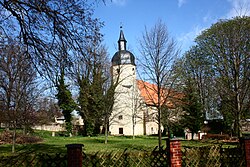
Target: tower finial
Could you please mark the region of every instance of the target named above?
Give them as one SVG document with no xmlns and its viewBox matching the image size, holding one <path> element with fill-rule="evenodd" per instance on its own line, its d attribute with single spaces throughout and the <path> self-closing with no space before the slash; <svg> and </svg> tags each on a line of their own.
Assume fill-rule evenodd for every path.
<svg viewBox="0 0 250 167">
<path fill-rule="evenodd" d="M 120 30 L 122 30 L 123 26 L 122 22 L 120 22 Z"/>
<path fill-rule="evenodd" d="M 118 46 L 119 50 L 126 50 L 126 43 L 127 41 L 125 39 L 122 28 L 122 21 L 120 24 L 120 36 L 118 42 Z"/>
</svg>

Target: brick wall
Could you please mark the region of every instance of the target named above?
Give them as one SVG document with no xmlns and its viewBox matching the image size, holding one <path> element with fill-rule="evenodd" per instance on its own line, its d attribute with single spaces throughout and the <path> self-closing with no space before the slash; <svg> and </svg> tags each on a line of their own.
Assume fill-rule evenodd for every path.
<svg viewBox="0 0 250 167">
<path fill-rule="evenodd" d="M 81 144 L 68 144 L 70 145 L 66 145 L 67 149 L 68 163 L 68 167 L 82 167 L 82 159 L 83 161 L 82 153 L 82 149 L 83 145 Z"/>
<path fill-rule="evenodd" d="M 167 139 L 167 149 L 168 153 L 169 165 L 171 167 L 181 167 L 182 165 L 182 157 L 181 148 L 181 144 L 180 140 L 171 140 Z"/>
<path fill-rule="evenodd" d="M 246 166 L 249 167 L 250 167 L 250 138 L 248 137 L 246 138 L 242 138 L 241 141 L 243 145 L 245 150 L 245 154 Z"/>
</svg>

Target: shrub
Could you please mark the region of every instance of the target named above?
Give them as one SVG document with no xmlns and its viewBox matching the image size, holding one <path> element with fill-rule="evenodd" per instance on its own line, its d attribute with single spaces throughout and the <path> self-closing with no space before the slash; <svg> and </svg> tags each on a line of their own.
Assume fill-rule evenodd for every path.
<svg viewBox="0 0 250 167">
<path fill-rule="evenodd" d="M 230 138 L 228 134 L 206 134 L 208 135 L 204 135 L 203 134 L 202 139 L 207 139 L 222 140 L 229 140 Z"/>
<path fill-rule="evenodd" d="M 40 137 L 28 135 L 25 135 L 17 133 L 16 136 L 16 143 L 19 144 L 24 144 L 37 143 L 42 141 L 42 139 Z M 12 142 L 13 137 L 13 133 L 10 132 L 12 131 L 5 131 L 0 134 L 0 138 L 1 144 L 11 144 Z"/>
</svg>

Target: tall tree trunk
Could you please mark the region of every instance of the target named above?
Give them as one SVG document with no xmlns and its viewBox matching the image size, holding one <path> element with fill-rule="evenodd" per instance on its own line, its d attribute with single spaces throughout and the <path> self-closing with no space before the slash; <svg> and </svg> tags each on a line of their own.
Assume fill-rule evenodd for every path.
<svg viewBox="0 0 250 167">
<path fill-rule="evenodd" d="M 135 139 L 135 115 L 133 114 L 132 118 L 132 122 L 133 126 L 132 124 L 133 128 L 133 135 L 132 139 Z"/>
<path fill-rule="evenodd" d="M 240 122 L 241 120 L 241 110 L 240 93 L 240 86 L 239 88 L 240 73 L 239 75 L 240 68 L 239 63 L 240 65 L 240 61 L 238 56 L 237 55 L 235 61 L 234 59 L 235 77 L 235 86 L 234 90 L 236 94 L 235 103 L 236 116 L 235 120 L 236 119 L 235 123 L 236 125 L 235 130 L 237 131 L 235 131 L 237 135 L 238 138 L 242 137 Z"/>
<path fill-rule="evenodd" d="M 105 144 L 109 143 L 108 142 L 108 122 L 106 117 L 105 119 Z"/>
<path fill-rule="evenodd" d="M 162 139 L 161 124 L 161 109 L 162 108 L 158 107 L 158 143 L 159 149 L 161 147 L 162 143 Z"/>
<path fill-rule="evenodd" d="M 14 127 L 12 141 L 12 153 L 15 153 L 16 137 L 16 119 L 14 122 Z"/>
</svg>

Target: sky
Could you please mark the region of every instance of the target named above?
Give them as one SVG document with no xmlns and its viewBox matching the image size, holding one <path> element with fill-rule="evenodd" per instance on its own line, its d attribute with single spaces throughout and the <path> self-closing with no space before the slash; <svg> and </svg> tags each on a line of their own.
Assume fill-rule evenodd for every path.
<svg viewBox="0 0 250 167">
<path fill-rule="evenodd" d="M 170 36 L 176 40 L 181 50 L 181 54 L 185 53 L 194 43 L 194 39 L 204 30 L 208 28 L 213 24 L 217 22 L 221 19 L 229 19 L 241 15 L 245 15 L 250 16 L 250 0 L 111 0 L 106 0 L 106 4 L 100 3 L 96 4 L 94 16 L 104 22 L 104 26 L 101 31 L 104 35 L 104 43 L 107 47 L 111 58 L 117 50 L 117 43 L 119 36 L 121 24 L 127 43 L 127 48 L 138 58 L 140 55 L 138 42 L 141 38 L 144 31 L 145 33 L 145 27 L 150 30 L 160 19 L 167 26 Z"/>
</svg>

